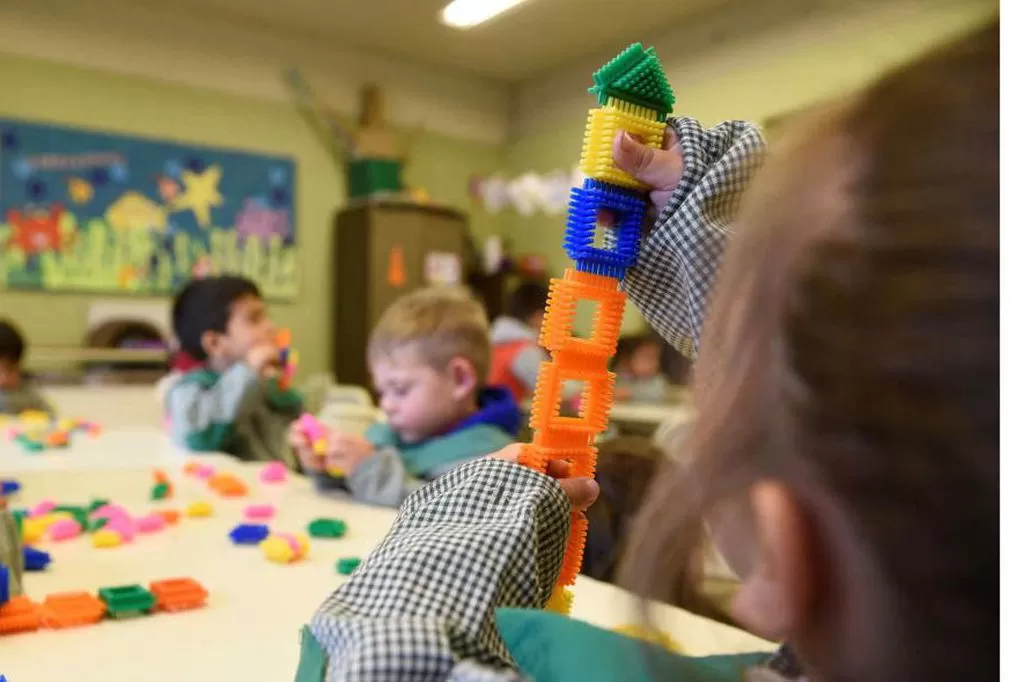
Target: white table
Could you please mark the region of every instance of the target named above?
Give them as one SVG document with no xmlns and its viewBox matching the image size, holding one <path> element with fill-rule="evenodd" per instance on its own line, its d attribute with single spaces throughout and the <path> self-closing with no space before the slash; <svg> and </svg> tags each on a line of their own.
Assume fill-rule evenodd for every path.
<svg viewBox="0 0 1023 682">
<path fill-rule="evenodd" d="M 184 576 L 195 578 L 210 591 L 209 605 L 201 610 L 151 616 L 66 630 L 44 630 L 0 638 L 0 671 L 12 682 L 150 682 L 192 680 L 293 680 L 298 654 L 298 632 L 326 596 L 343 580 L 333 569 L 337 558 L 348 556 L 366 557 L 390 527 L 396 512 L 317 496 L 306 479 L 292 475 L 286 485 L 271 486 L 257 482 L 258 467 L 216 454 L 200 458 L 222 470 L 234 471 L 250 484 L 250 496 L 232 501 L 219 498 L 201 482 L 182 474 L 182 465 L 190 458 L 174 451 L 158 431 L 112 430 L 90 445 L 76 445 L 59 455 L 28 455 L 5 448 L 0 454 L 0 472 L 19 478 L 24 488 L 11 506 L 27 506 L 47 497 L 66 503 L 85 503 L 94 497 L 107 497 L 138 513 L 151 508 L 183 508 L 190 500 L 208 500 L 216 507 L 213 518 L 180 520 L 180 524 L 154 536 L 139 536 L 134 543 L 114 549 L 94 549 L 85 537 L 64 543 L 43 542 L 39 545 L 55 558 L 47 572 L 26 574 L 26 593 L 37 601 L 54 592 L 84 590 Z M 234 547 L 227 538 L 228 531 L 241 520 L 244 505 L 256 502 L 274 502 L 279 509 L 272 528 L 302 533 L 310 520 L 324 515 L 348 522 L 349 532 L 342 540 L 313 540 L 309 560 L 285 566 L 267 562 L 256 547 Z M 691 654 L 768 650 L 769 643 L 676 609 L 656 608 L 658 622 Z M 613 627 L 639 620 L 636 602 L 626 591 L 580 577 L 576 590 L 575 616 L 600 626 Z M 175 484 L 175 498 L 158 504 L 148 501 L 153 465 L 163 465 Z M 50 460 L 51 464 L 24 466 L 16 473 L 8 466 L 18 457 L 29 462 Z M 115 466 L 98 466 L 100 445 L 105 442 Z"/>
</svg>

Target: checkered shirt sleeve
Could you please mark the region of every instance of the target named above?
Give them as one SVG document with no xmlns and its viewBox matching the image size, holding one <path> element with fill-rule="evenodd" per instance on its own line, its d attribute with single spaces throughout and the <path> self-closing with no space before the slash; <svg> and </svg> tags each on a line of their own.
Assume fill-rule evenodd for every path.
<svg viewBox="0 0 1023 682">
<path fill-rule="evenodd" d="M 444 680 L 448 682 L 510 682 L 519 678 L 495 627 L 494 614 L 498 607 L 542 608 L 549 599 L 560 568 L 569 526 L 569 502 L 555 480 L 513 463 L 482 458 L 468 463 L 409 496 L 390 532 L 348 582 L 337 589 L 315 613 L 309 628 L 328 656 L 326 679 L 335 682 L 391 682 Z"/>
<path fill-rule="evenodd" d="M 642 245 L 637 263 L 626 278 L 625 291 L 654 329 L 684 355 L 695 357 L 699 349 L 699 338 L 706 309 L 725 247 L 730 237 L 741 197 L 763 160 L 765 144 L 758 128 L 747 122 L 729 121 L 705 130 L 695 119 L 671 118 L 669 123 L 678 135 L 683 157 L 683 175 L 677 187 Z"/>
</svg>

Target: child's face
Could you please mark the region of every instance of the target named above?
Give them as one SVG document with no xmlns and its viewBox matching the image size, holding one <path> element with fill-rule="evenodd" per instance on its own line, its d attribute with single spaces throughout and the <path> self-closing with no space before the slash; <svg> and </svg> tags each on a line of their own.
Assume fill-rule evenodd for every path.
<svg viewBox="0 0 1023 682">
<path fill-rule="evenodd" d="M 655 377 L 660 371 L 660 350 L 656 344 L 649 343 L 641 346 L 634 352 L 629 362 L 629 370 L 634 377 L 645 378 Z"/>
<path fill-rule="evenodd" d="M 21 375 L 19 364 L 9 359 L 0 359 L 0 390 L 15 390 L 19 388 Z"/>
<path fill-rule="evenodd" d="M 380 406 L 391 426 L 405 443 L 415 443 L 441 434 L 466 416 L 467 406 L 471 404 L 477 387 L 477 378 L 471 364 L 463 358 L 454 358 L 442 372 L 424 362 L 415 346 L 406 346 L 370 363 L 375 386 L 379 394 Z"/>
<path fill-rule="evenodd" d="M 259 297 L 248 295 L 240 298 L 232 303 L 226 328 L 223 333 L 207 332 L 203 338 L 203 344 L 209 358 L 216 364 L 227 365 L 243 360 L 250 349 L 262 345 L 273 344 L 275 329 L 269 315 L 265 302 Z"/>
</svg>

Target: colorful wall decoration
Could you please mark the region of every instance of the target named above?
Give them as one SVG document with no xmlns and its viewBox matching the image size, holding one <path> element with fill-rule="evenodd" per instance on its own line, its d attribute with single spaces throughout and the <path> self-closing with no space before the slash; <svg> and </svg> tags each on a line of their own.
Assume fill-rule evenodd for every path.
<svg viewBox="0 0 1023 682">
<path fill-rule="evenodd" d="M 254 279 L 269 299 L 291 299 L 298 293 L 295 199 L 296 167 L 292 159 L 89 131 L 81 129 L 0 119 L 0 287 L 53 292 L 78 292 L 168 294 L 190 277 L 235 272 Z"/>
</svg>

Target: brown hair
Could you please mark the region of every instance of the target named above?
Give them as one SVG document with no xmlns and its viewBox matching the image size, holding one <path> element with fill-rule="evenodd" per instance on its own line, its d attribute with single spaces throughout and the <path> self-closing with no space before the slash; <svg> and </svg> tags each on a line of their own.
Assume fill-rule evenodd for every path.
<svg viewBox="0 0 1023 682">
<path fill-rule="evenodd" d="M 463 288 L 450 286 L 437 286 L 416 290 L 399 298 L 387 308 L 372 332 L 367 349 L 368 359 L 371 363 L 400 349 L 410 347 L 419 352 L 422 360 L 438 371 L 442 370 L 456 357 L 463 357 L 470 361 L 481 383 L 485 381 L 489 373 L 490 357 L 489 327 L 484 307 Z"/>
<path fill-rule="evenodd" d="M 645 511 L 627 574 L 634 586 L 653 597 L 693 583 L 699 572 L 698 549 L 704 519 L 738 528 L 747 523 L 744 500 L 754 482 L 771 478 L 788 487 L 831 548 L 854 542 L 858 568 L 870 573 L 869 624 L 860 623 L 859 638 L 826 660 L 810 662 L 820 680 L 928 680 L 994 679 L 998 668 L 998 439 L 999 435 L 998 22 L 899 70 L 799 131 L 767 166 L 749 196 L 738 237 L 727 253 L 705 329 L 695 386 L 698 415 L 685 441 L 693 459 L 660 475 Z M 749 538 L 728 551 L 742 575 Z M 826 610 L 848 595 L 830 594 Z M 848 576 L 849 566 L 832 566 L 835 573 Z"/>
</svg>

